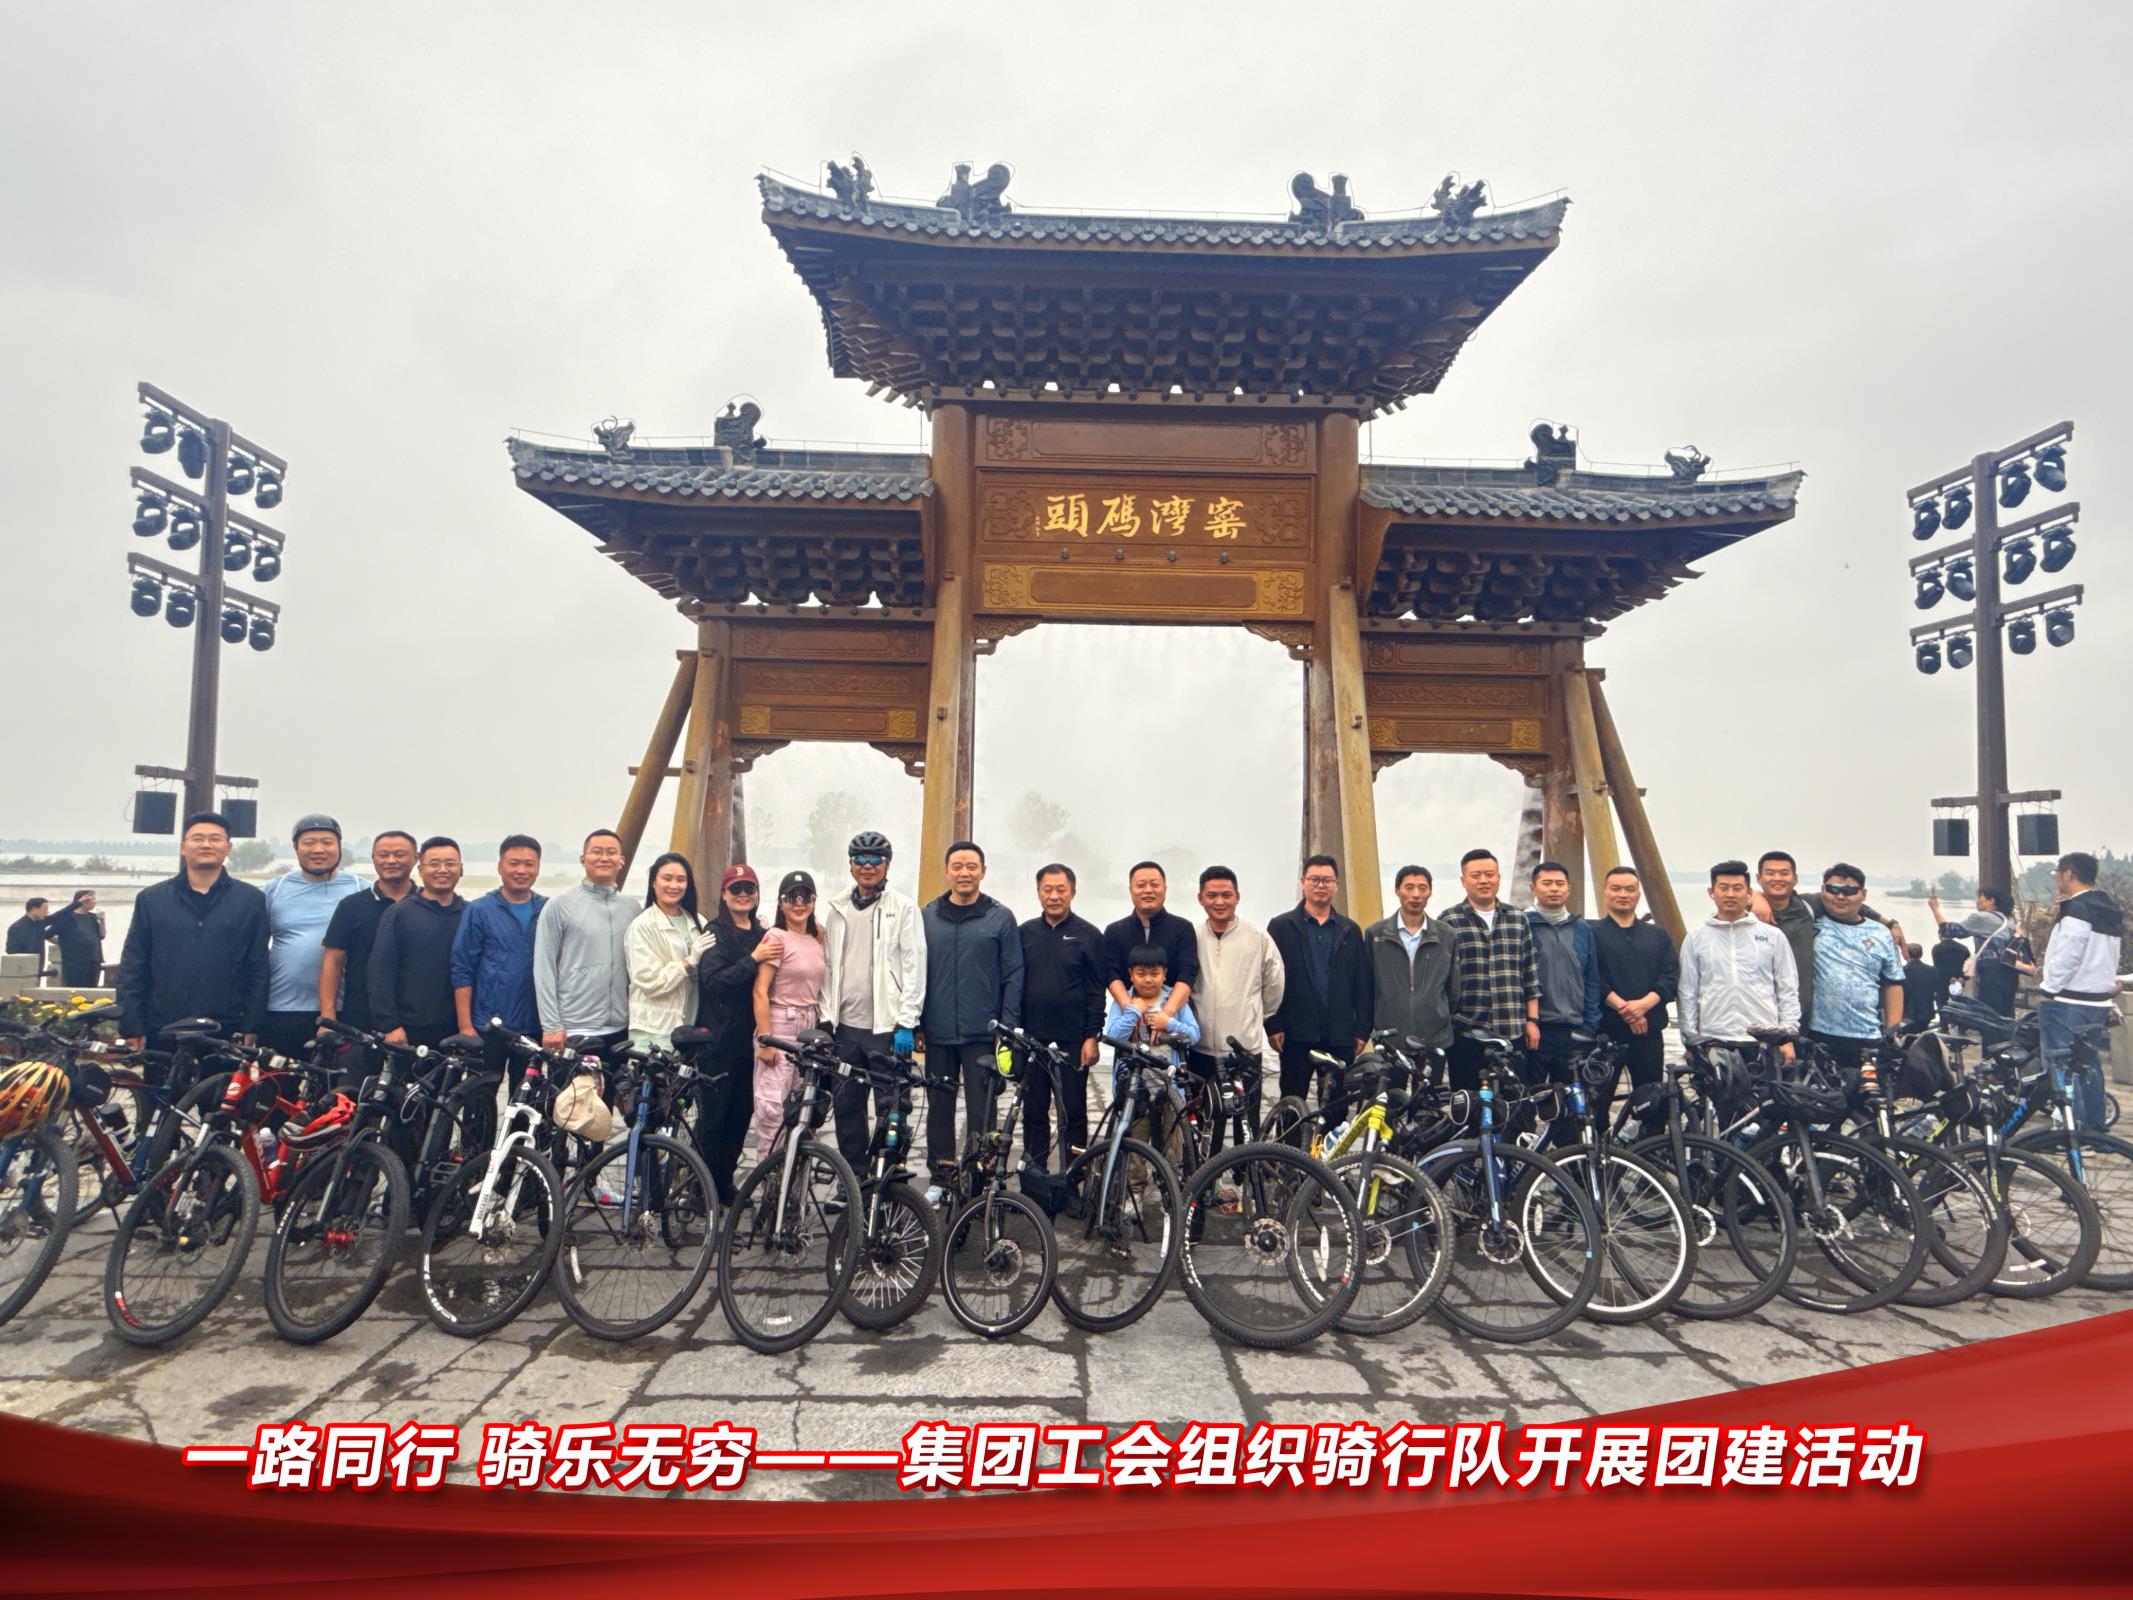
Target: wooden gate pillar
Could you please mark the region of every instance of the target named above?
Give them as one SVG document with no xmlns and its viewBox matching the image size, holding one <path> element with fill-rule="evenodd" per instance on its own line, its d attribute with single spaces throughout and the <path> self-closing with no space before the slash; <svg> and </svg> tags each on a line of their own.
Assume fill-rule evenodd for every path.
<svg viewBox="0 0 2133 1600">
<path fill-rule="evenodd" d="M 925 750 L 924 792 L 917 889 L 922 904 L 945 891 L 943 860 L 948 844 L 968 835 L 972 825 L 972 769 L 974 765 L 974 697 L 975 635 L 973 605 L 975 523 L 973 455 L 975 418 L 967 407 L 942 404 L 933 413 L 932 476 L 935 485 L 934 612 Z"/>
<path fill-rule="evenodd" d="M 689 857 L 702 895 L 705 884 L 713 886 L 734 858 L 732 828 L 734 807 L 731 630 L 726 622 L 705 620 L 698 622 L 698 643 L 690 701 L 686 748 L 679 782 L 671 848 Z"/>
<path fill-rule="evenodd" d="M 1609 791 L 1600 746 L 1588 672 L 1580 662 L 1564 672 L 1563 690 L 1573 769 L 1590 866 L 1585 878 L 1597 907 L 1600 876 L 1622 860 L 1609 807 Z"/>
<path fill-rule="evenodd" d="M 697 657 L 696 651 L 677 651 L 677 670 L 647 746 L 643 762 L 637 769 L 617 827 L 626 859 L 635 862 L 648 820 L 686 724 L 693 697 Z"/>
<path fill-rule="evenodd" d="M 1575 869 L 1584 856 L 1585 835 L 1568 726 L 1565 688 L 1568 677 L 1566 666 L 1580 659 L 1576 648 L 1553 643 L 1545 651 L 1552 669 L 1547 690 L 1551 708 L 1545 766 L 1540 777 L 1543 811 L 1543 858 L 1562 862 L 1573 869 L 1571 910 L 1583 916 L 1587 904 L 1582 877 Z M 1505 884 L 1505 893 L 1524 895 L 1526 886 Z"/>
<path fill-rule="evenodd" d="M 1600 672 L 1590 672 L 1587 677 L 1604 770 L 1618 810 L 1631 855 L 1652 914 L 1679 945 L 1685 937 L 1685 923 L 1638 788 L 1603 691 Z"/>
<path fill-rule="evenodd" d="M 1345 582 L 1333 584 L 1327 596 L 1332 698 L 1332 744 L 1336 747 L 1340 813 L 1345 853 L 1340 859 L 1347 914 L 1367 926 L 1382 916 L 1382 890 L 1379 867 L 1373 779 L 1357 601 L 1354 584 Z"/>
</svg>

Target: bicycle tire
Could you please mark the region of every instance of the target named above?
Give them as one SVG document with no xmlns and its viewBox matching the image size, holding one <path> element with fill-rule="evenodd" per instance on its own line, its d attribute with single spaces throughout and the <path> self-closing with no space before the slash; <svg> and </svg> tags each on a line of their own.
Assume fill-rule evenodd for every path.
<svg viewBox="0 0 2133 1600">
<path fill-rule="evenodd" d="M 1301 1096 L 1282 1096 L 1262 1122 L 1259 1142 L 1284 1144 L 1308 1154 L 1308 1126 L 1311 1120 L 1308 1103 Z"/>
<path fill-rule="evenodd" d="M 1337 1331 L 1362 1335 L 1386 1334 L 1410 1326 L 1433 1310 L 1450 1270 L 1452 1220 L 1449 1206 L 1436 1184 L 1413 1163 L 1382 1148 L 1374 1151 L 1353 1150 L 1329 1164 L 1356 1200 L 1362 1232 L 1357 1291 L 1349 1309 L 1335 1320 Z M 1361 1174 L 1367 1156 L 1372 1170 L 1367 1185 Z"/>
<path fill-rule="evenodd" d="M 1797 1171 L 1798 1144 L 1791 1135 L 1775 1135 L 1749 1151 L 1773 1172 L 1792 1210 L 1801 1236 L 1792 1276 L 1780 1291 L 1787 1299 L 1809 1309 L 1852 1315 L 1890 1304 L 1915 1283 L 1928 1252 L 1924 1214 L 1910 1181 L 1890 1158 L 1851 1139 L 1817 1130 L 1809 1136 L 1809 1153 L 1824 1169 L 1822 1179 L 1825 1194 L 1838 1197 L 1817 1212 L 1804 1178 Z M 1834 1268 L 1834 1279 L 1821 1269 Z"/>
<path fill-rule="evenodd" d="M 2078 1283 L 2092 1269 L 2101 1243 L 2102 1220 L 2093 1198 L 2065 1169 L 2035 1153 L 2002 1146 L 1995 1150 L 1980 1140 L 1958 1147 L 1957 1154 L 1977 1167 L 1997 1166 L 1994 1190 L 2000 1196 L 2011 1230 L 2001 1270 L 1987 1286 L 1988 1292 L 2000 1297 L 2026 1299 L 2046 1297 Z M 2066 1246 L 2062 1227 L 2070 1219 L 2075 1241 Z"/>
<path fill-rule="evenodd" d="M 1599 1222 L 1600 1281 L 1582 1315 L 1606 1325 L 1633 1325 L 1672 1309 L 1693 1281 L 1697 1253 L 1695 1237 L 1686 1202 L 1657 1166 L 1628 1150 L 1611 1147 L 1600 1186 L 1603 1205 L 1593 1207 Z M 1552 1157 L 1592 1199 L 1589 1184 L 1582 1175 L 1594 1152 L 1589 1147 L 1574 1146 L 1555 1153 Z M 1649 1245 L 1650 1259 L 1640 1261 L 1632 1252 Z"/>
<path fill-rule="evenodd" d="M 631 1215 L 623 1228 L 622 1208 L 599 1200 L 601 1174 L 629 1160 L 628 1142 L 613 1144 L 575 1171 L 564 1198 L 562 1238 L 554 1271 L 554 1284 L 567 1313 L 588 1335 L 619 1342 L 649 1334 L 679 1315 L 702 1286 L 718 1246 L 717 1208 L 709 1170 L 696 1151 L 660 1135 L 643 1135 L 638 1146 L 639 1174 L 630 1175 Z M 618 1282 L 648 1286 L 651 1295 L 664 1295 L 630 1317 L 594 1307 L 601 1290 Z M 639 1257 L 640 1276 L 624 1278 L 630 1256 Z M 595 1270 L 599 1255 L 614 1257 L 613 1271 Z M 610 1190 L 624 1190 L 624 1184 L 609 1177 Z M 685 1221 L 670 1225 L 670 1214 Z"/>
<path fill-rule="evenodd" d="M 165 1344 L 196 1328 L 225 1297 L 243 1268 L 256 1235 L 260 1204 L 256 1180 L 249 1165 L 233 1146 L 215 1141 L 178 1155 L 145 1184 L 122 1219 L 107 1256 L 104 1289 L 106 1316 L 119 1339 L 139 1347 Z M 151 1259 L 174 1260 L 185 1251 L 197 1251 L 219 1243 L 225 1255 L 205 1284 L 168 1314 L 158 1317 L 144 1275 Z M 156 1230 L 144 1261 L 129 1274 L 133 1242 L 149 1227 Z M 174 1224 L 170 1221 L 175 1197 L 182 1215 Z"/>
<path fill-rule="evenodd" d="M 11 1283 L 0 1296 L 0 1325 L 7 1322 L 31 1302 L 58 1261 L 77 1218 L 80 1167 L 74 1152 L 49 1123 L 16 1140 L 0 1189 L 0 1283 Z"/>
<path fill-rule="evenodd" d="M 2071 1136 L 2059 1129 L 2043 1129 L 2017 1136 L 2013 1147 L 2046 1155 L 2067 1169 L 2089 1193 L 2099 1212 L 2101 1229 L 2097 1262 L 2080 1280 L 2085 1287 L 2113 1290 L 2133 1289 L 2133 1145 L 2112 1135 L 2081 1131 Z M 2081 1155 L 2081 1170 L 2076 1173 L 2071 1153 L 2077 1146 Z"/>
<path fill-rule="evenodd" d="M 532 1304 L 549 1278 L 561 1240 L 561 1180 L 545 1156 L 521 1145 L 508 1147 L 496 1160 L 495 1184 L 486 1203 L 481 1196 L 490 1171 L 490 1160 L 463 1162 L 453 1181 L 439 1191 L 424 1222 L 422 1273 L 425 1305 L 432 1320 L 442 1331 L 464 1338 L 478 1337 L 502 1327 Z M 531 1244 L 517 1262 L 499 1271 L 501 1256 L 524 1233 Z M 457 1257 L 470 1240 L 469 1262 L 461 1266 Z M 473 1234 L 478 1212 L 483 1236 Z M 498 1214 L 498 1189 L 507 1212 Z"/>
<path fill-rule="evenodd" d="M 1797 1244 L 1795 1221 L 1773 1174 L 1738 1148 L 1703 1135 L 1684 1133 L 1678 1162 L 1668 1136 L 1659 1135 L 1632 1145 L 1631 1152 L 1653 1163 L 1669 1178 L 1689 1209 L 1698 1248 L 1696 1269 L 1683 1293 L 1672 1303 L 1672 1314 L 1695 1320 L 1726 1320 L 1757 1311 L 1778 1294 L 1791 1275 Z"/>
<path fill-rule="evenodd" d="M 77 1159 L 77 1203 L 73 1221 L 78 1224 L 105 1206 L 116 1202 L 122 1190 L 89 1126 L 92 1119 L 101 1119 L 114 1107 L 124 1123 L 116 1130 L 106 1121 L 101 1125 L 121 1154 L 146 1120 L 146 1093 L 139 1085 L 114 1081 L 105 1100 L 99 1106 L 74 1109 L 68 1113 L 71 1131 L 67 1140 Z"/>
<path fill-rule="evenodd" d="M 412 1189 L 403 1164 L 381 1141 L 364 1139 L 341 1152 L 320 1152 L 309 1159 L 285 1197 L 280 1220 L 269 1243 L 262 1297 L 271 1323 L 282 1338 L 295 1344 L 315 1344 L 338 1335 L 367 1311 L 383 1287 L 408 1226 Z M 292 1252 L 318 1245 L 319 1261 L 348 1267 L 339 1297 L 308 1313 L 291 1299 L 289 1277 L 306 1265 L 300 1255 L 292 1268 Z M 364 1233 L 370 1234 L 369 1260 L 361 1256 Z M 320 1206 L 319 1217 L 307 1222 L 307 1207 Z"/>
<path fill-rule="evenodd" d="M 1178 1271 L 1189 1300 L 1218 1335 L 1235 1343 L 1259 1349 L 1289 1349 L 1321 1336 L 1350 1308 L 1361 1285 L 1362 1226 L 1353 1195 L 1328 1165 L 1288 1145 L 1262 1141 L 1228 1149 L 1205 1163 L 1185 1188 L 1185 1230 Z M 1277 1288 L 1260 1316 L 1244 1314 L 1241 1286 L 1255 1283 Z M 1313 1276 L 1324 1291 L 1315 1299 L 1295 1258 L 1300 1250 L 1312 1249 L 1326 1265 Z M 1234 1212 L 1221 1207 L 1219 1187 L 1231 1173 L 1238 1196 Z"/>
<path fill-rule="evenodd" d="M 1057 1265 L 1050 1295 L 1068 1323 L 1090 1332 L 1114 1332 L 1139 1320 L 1159 1298 L 1174 1276 L 1183 1237 L 1183 1191 L 1170 1164 L 1143 1140 L 1123 1138 L 1106 1184 L 1102 1151 L 1090 1152 L 1080 1169 L 1084 1182 L 1105 1192 L 1079 1196 L 1079 1216 L 1071 1210 L 1052 1222 Z M 1147 1250 L 1134 1247 L 1153 1245 L 1155 1258 L 1152 1272 L 1146 1265 Z M 1140 1269 L 1135 1275 L 1128 1262 L 1140 1257 Z M 1097 1291 L 1107 1283 L 1114 1291 L 1106 1297 Z M 1146 1204 L 1151 1198 L 1156 1203 L 1152 1217 Z"/>
<path fill-rule="evenodd" d="M 1049 1218 L 1032 1199 L 1010 1190 L 995 1187 L 966 1202 L 946 1223 L 940 1281 L 949 1310 L 965 1327 L 989 1339 L 1006 1338 L 1028 1326 L 1050 1301 L 1057 1268 L 1056 1242 Z M 1035 1256 L 1034 1276 L 1028 1269 Z"/>
<path fill-rule="evenodd" d="M 1980 1178 L 1954 1153 L 1927 1141 L 1897 1135 L 1888 1141 L 1866 1140 L 1902 1165 L 1917 1192 L 1928 1235 L 1928 1250 L 1917 1281 L 1897 1299 L 1902 1305 L 1935 1308 L 1956 1304 L 1982 1291 L 1997 1277 L 2005 1258 L 2011 1226 Z M 1978 1218 L 1983 1218 L 1983 1238 L 1977 1235 Z"/>
<path fill-rule="evenodd" d="M 874 1222 L 860 1234 L 855 1271 L 840 1303 L 840 1312 L 851 1325 L 876 1332 L 896 1326 L 914 1314 L 932 1294 L 940 1270 L 943 1230 L 940 1214 L 912 1184 L 898 1181 L 881 1185 L 877 1195 L 868 1195 L 862 1202 L 861 1215 L 873 1214 Z"/>
<path fill-rule="evenodd" d="M 784 1172 L 783 1147 L 755 1166 L 742 1184 L 720 1230 L 717 1264 L 721 1308 L 737 1339 L 760 1354 L 781 1354 L 808 1342 L 834 1317 L 858 1265 L 857 1241 L 848 1231 L 832 1243 L 834 1207 L 840 1203 L 846 1216 L 854 1214 L 860 1202 L 860 1185 L 837 1149 L 816 1140 L 802 1140 L 794 1155 L 794 1179 L 781 1205 L 777 1193 Z M 818 1236 L 824 1243 L 819 1264 L 813 1264 L 812 1242 Z"/>
<path fill-rule="evenodd" d="M 1494 1157 L 1515 1171 L 1498 1179 L 1502 1215 L 1491 1215 L 1479 1142 L 1462 1140 L 1431 1150 L 1418 1164 L 1443 1190 L 1454 1217 L 1453 1262 L 1436 1313 L 1458 1330 L 1497 1343 L 1524 1344 L 1552 1336 L 1573 1323 L 1589 1303 L 1600 1282 L 1599 1222 L 1583 1189 L 1546 1156 L 1502 1141 L 1494 1144 Z M 1498 1303 L 1490 1295 L 1515 1291 L 1523 1282 L 1538 1290 L 1547 1307 L 1520 1321 L 1487 1321 L 1476 1308 Z M 1561 1286 L 1570 1269 L 1551 1276 L 1534 1265 L 1535 1246 L 1526 1229 L 1528 1219 L 1544 1220 L 1552 1239 L 1550 1250 L 1568 1263 L 1582 1256 L 1584 1264 L 1566 1293 Z M 1556 1203 L 1542 1213 L 1533 1212 L 1534 1190 L 1543 1184 Z"/>
</svg>

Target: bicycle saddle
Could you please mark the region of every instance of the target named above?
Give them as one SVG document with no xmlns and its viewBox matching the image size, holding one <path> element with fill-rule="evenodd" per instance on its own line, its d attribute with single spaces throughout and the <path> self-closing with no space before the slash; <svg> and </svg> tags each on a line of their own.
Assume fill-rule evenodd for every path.
<svg viewBox="0 0 2133 1600">
<path fill-rule="evenodd" d="M 833 1049 L 835 1044 L 834 1034 L 822 1028 L 813 1028 L 798 1034 L 796 1042 L 803 1046 L 818 1049 Z"/>
<path fill-rule="evenodd" d="M 223 1028 L 218 1020 L 206 1017 L 193 1017 L 174 1020 L 158 1030 L 157 1039 L 171 1042 L 219 1036 Z"/>
<path fill-rule="evenodd" d="M 690 1026 L 674 1030 L 670 1040 L 677 1051 L 707 1046 L 717 1038 L 716 1030 L 704 1027 Z"/>
<path fill-rule="evenodd" d="M 1774 1027 L 1752 1027 L 1747 1030 L 1750 1037 L 1760 1043 L 1767 1045 L 1778 1045 L 1794 1042 L 1798 1036 L 1796 1030 Z"/>
<path fill-rule="evenodd" d="M 486 1049 L 485 1041 L 476 1033 L 457 1033 L 442 1040 L 439 1049 L 452 1052 L 481 1053 Z"/>
</svg>

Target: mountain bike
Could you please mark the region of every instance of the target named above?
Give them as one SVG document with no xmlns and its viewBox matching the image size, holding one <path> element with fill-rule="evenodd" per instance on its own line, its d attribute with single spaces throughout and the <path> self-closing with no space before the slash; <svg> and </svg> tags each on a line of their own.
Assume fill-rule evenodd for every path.
<svg viewBox="0 0 2133 1600">
<path fill-rule="evenodd" d="M 858 1267 L 858 1232 L 837 1222 L 857 1212 L 861 1199 L 858 1180 L 834 1146 L 804 1135 L 836 1083 L 848 1077 L 852 1067 L 839 1057 L 831 1033 L 815 1028 L 792 1040 L 765 1034 L 758 1043 L 792 1057 L 799 1079 L 786 1099 L 783 1120 L 771 1148 L 741 1185 L 720 1229 L 717 1258 L 720 1305 L 738 1339 L 761 1354 L 780 1354 L 814 1338 L 836 1313 Z"/>
<path fill-rule="evenodd" d="M 77 1214 L 79 1175 L 77 1162 L 59 1134 L 56 1118 L 35 1129 L 0 1143 L 0 1325 L 5 1323 L 31 1302 L 61 1255 Z"/>
<path fill-rule="evenodd" d="M 692 1145 L 653 1128 L 674 1125 L 694 1091 L 698 1075 L 693 1062 L 664 1053 L 631 1050 L 617 1058 L 616 1100 L 630 1108 L 627 1137 L 604 1147 L 573 1171 L 564 1197 L 562 1239 L 554 1276 L 557 1292 L 572 1320 L 595 1337 L 620 1341 L 648 1334 L 677 1316 L 701 1287 L 717 1248 L 720 1218 L 710 1172 Z"/>
<path fill-rule="evenodd" d="M 1341 1332 L 1381 1334 L 1409 1326 L 1435 1307 L 1450 1272 L 1454 1226 L 1450 1207 L 1438 1185 L 1409 1160 L 1393 1152 L 1395 1092 L 1403 1096 L 1418 1072 L 1415 1058 L 1402 1049 L 1395 1030 L 1382 1030 L 1372 1037 L 1371 1048 L 1349 1065 L 1318 1051 L 1310 1057 L 1332 1083 L 1338 1073 L 1342 1088 L 1319 1112 L 1299 1111 L 1300 1101 L 1284 1100 L 1268 1123 L 1270 1131 L 1328 1164 L 1356 1198 L 1363 1231 L 1357 1289 L 1351 1307 L 1335 1321 Z M 1306 1258 L 1309 1273 L 1324 1264 Z"/>
<path fill-rule="evenodd" d="M 1183 1237 L 1184 1204 L 1179 1181 L 1169 1161 L 1150 1143 L 1130 1131 L 1149 1122 L 1156 1105 L 1184 1109 L 1170 1052 L 1127 1044 L 1114 1045 L 1114 1092 L 1085 1149 L 1068 1150 L 1064 1170 L 1056 1174 L 1024 1167 L 1020 1183 L 1050 1214 L 1057 1258 L 1051 1297 L 1069 1323 L 1092 1332 L 1113 1332 L 1137 1321 L 1159 1298 L 1174 1274 Z M 1008 1038 L 1038 1059 L 1032 1070 L 1047 1070 L 1057 1078 L 1068 1064 L 1063 1052 L 1009 1029 Z"/>
<path fill-rule="evenodd" d="M 1552 1160 L 1509 1139 L 1507 1117 L 1524 1097 L 1516 1068 L 1523 1052 L 1513 1041 L 1472 1029 L 1465 1030 L 1484 1051 L 1478 1090 L 1445 1093 L 1432 1116 L 1417 1118 L 1402 1129 L 1394 1145 L 1441 1188 L 1452 1213 L 1452 1263 L 1436 1312 L 1459 1330 L 1500 1343 L 1527 1343 L 1557 1334 L 1582 1314 L 1600 1285 L 1599 1220 L 1582 1186 Z"/>
<path fill-rule="evenodd" d="M 1184 1189 L 1184 1240 L 1180 1253 L 1181 1281 L 1189 1300 L 1216 1332 L 1232 1342 L 1263 1349 L 1290 1348 L 1320 1336 L 1350 1309 L 1362 1284 L 1363 1224 L 1354 1196 L 1333 1168 L 1292 1146 L 1261 1141 L 1232 1147 L 1203 1162 Z"/>
<path fill-rule="evenodd" d="M 897 1325 L 916 1312 L 932 1293 L 939 1274 L 943 1232 L 940 1215 L 911 1180 L 909 1166 L 914 1091 L 925 1081 L 910 1058 L 873 1051 L 859 1069 L 867 1076 L 877 1111 L 860 1188 L 857 1265 L 840 1307 L 842 1315 L 856 1327 L 879 1330 Z M 841 1257 L 846 1215 L 833 1219 L 832 1258 Z"/>
<path fill-rule="evenodd" d="M 1008 1060 L 1017 1070 L 1008 1078 L 1005 1110 L 998 1105 L 1000 1074 L 987 1073 L 979 1104 L 970 1106 L 963 1150 L 948 1188 L 956 1199 L 945 1221 L 941 1287 L 951 1313 L 967 1328 L 989 1338 L 1004 1338 L 1026 1327 L 1041 1312 L 1052 1292 L 1057 1268 L 1056 1242 L 1048 1214 L 1036 1201 L 1008 1186 L 1007 1176 L 1024 1084 L 1032 1071 L 1046 1071 L 1047 1056 L 1008 1049 Z M 996 1062 L 1013 1031 L 994 1020 L 991 1025 Z"/>
<path fill-rule="evenodd" d="M 1574 1036 L 1585 1051 L 1575 1060 L 1569 1081 L 1537 1090 L 1533 1098 L 1546 1126 L 1538 1145 L 1580 1186 L 1598 1223 L 1600 1279 L 1583 1314 L 1602 1324 L 1628 1324 L 1643 1321 L 1672 1308 L 1688 1290 L 1694 1278 L 1697 1256 L 1696 1231 L 1686 1200 L 1655 1163 L 1616 1142 L 1605 1112 L 1590 1091 L 1612 1085 L 1619 1073 L 1622 1047 L 1610 1041 Z M 1555 1258 L 1535 1257 L 1535 1265 L 1546 1275 L 1560 1264 Z M 1567 1275 L 1550 1286 L 1566 1297 L 1575 1290 Z"/>
<path fill-rule="evenodd" d="M 2096 1264 L 2080 1279 L 2085 1286 L 2111 1290 L 2133 1289 L 2133 1145 L 2111 1133 L 2097 1133 L 2078 1126 L 2071 1089 L 2071 1074 L 2100 1074 L 2103 1066 L 2091 1042 L 2077 1037 L 2069 1064 L 2045 1064 L 2031 1077 L 2026 1093 L 2011 1113 L 2002 1133 L 2012 1148 L 2046 1156 L 2065 1169 L 2091 1195 L 2100 1216 L 2101 1236 Z"/>
<path fill-rule="evenodd" d="M 569 1050 L 550 1052 L 492 1019 L 490 1037 L 502 1039 L 514 1061 L 515 1082 L 492 1145 L 477 1159 L 464 1160 L 439 1188 L 424 1221 L 422 1267 L 425 1304 L 432 1319 L 444 1332 L 473 1338 L 505 1325 L 534 1301 L 548 1277 L 561 1243 L 562 1180 L 539 1147 L 546 1114 L 555 1094 L 551 1075 L 575 1076 L 579 1058 Z"/>
</svg>

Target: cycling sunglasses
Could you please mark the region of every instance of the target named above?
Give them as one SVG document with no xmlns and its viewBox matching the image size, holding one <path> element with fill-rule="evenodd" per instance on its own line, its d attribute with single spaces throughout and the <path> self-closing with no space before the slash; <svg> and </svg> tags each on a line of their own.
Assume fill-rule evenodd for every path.
<svg viewBox="0 0 2133 1600">
<path fill-rule="evenodd" d="M 1844 896 L 1863 894 L 1863 885 L 1856 883 L 1824 883 L 1823 888 L 1823 893 Z"/>
<path fill-rule="evenodd" d="M 887 865 L 889 858 L 883 854 L 856 854 L 849 857 L 851 865 L 870 867 Z"/>
</svg>

